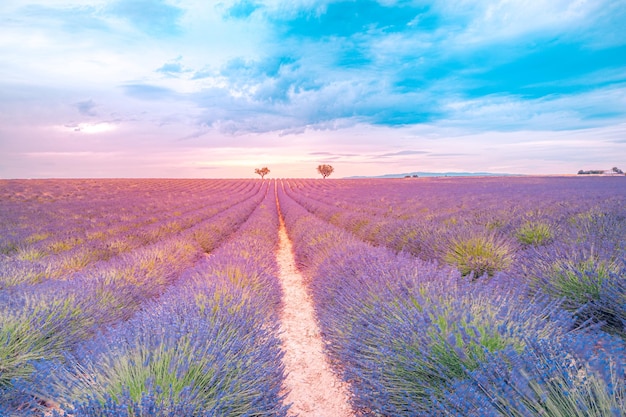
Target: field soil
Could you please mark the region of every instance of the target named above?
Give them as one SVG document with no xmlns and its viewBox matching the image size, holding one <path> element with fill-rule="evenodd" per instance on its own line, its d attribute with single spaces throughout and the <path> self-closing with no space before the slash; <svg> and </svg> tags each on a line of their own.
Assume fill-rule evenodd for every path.
<svg viewBox="0 0 626 417">
<path fill-rule="evenodd" d="M 279 233 L 280 245 L 277 257 L 283 294 L 283 308 L 281 320 L 281 335 L 284 353 L 284 363 L 287 376 L 283 387 L 287 393 L 286 403 L 291 404 L 290 413 L 302 417 L 350 417 L 354 415 L 349 404 L 347 387 L 331 369 L 323 351 L 323 342 L 315 317 L 312 301 L 307 291 L 303 277 L 296 268 L 291 242 L 286 232 L 282 218 Z"/>
</svg>

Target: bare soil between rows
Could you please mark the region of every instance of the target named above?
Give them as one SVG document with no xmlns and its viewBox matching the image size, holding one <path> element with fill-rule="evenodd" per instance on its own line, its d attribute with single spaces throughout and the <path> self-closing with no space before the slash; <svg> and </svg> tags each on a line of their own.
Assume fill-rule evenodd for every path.
<svg viewBox="0 0 626 417">
<path fill-rule="evenodd" d="M 284 223 L 281 218 L 279 233 L 279 247 L 277 259 L 283 294 L 283 309 L 281 317 L 281 336 L 284 355 L 283 361 L 286 373 L 283 391 L 287 393 L 286 403 L 291 404 L 290 413 L 302 417 L 351 417 L 355 415 L 350 407 L 347 387 L 331 369 L 323 349 L 323 342 L 315 317 L 312 300 L 307 291 L 304 279 L 296 267 L 291 241 L 287 235 Z"/>
</svg>

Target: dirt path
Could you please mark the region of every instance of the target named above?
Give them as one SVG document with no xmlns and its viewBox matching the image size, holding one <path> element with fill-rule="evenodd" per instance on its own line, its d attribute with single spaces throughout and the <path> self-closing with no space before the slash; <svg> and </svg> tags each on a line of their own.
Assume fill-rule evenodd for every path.
<svg viewBox="0 0 626 417">
<path fill-rule="evenodd" d="M 346 387 L 330 369 L 325 355 L 319 329 L 316 323 L 311 299 L 306 290 L 302 276 L 296 268 L 291 243 L 287 235 L 284 223 L 281 218 L 279 234 L 280 246 L 277 256 L 283 293 L 284 306 L 281 318 L 281 335 L 284 353 L 284 364 L 287 375 L 284 389 L 289 392 L 285 403 L 291 403 L 290 413 L 302 417 L 349 417 L 354 416 L 349 405 Z"/>
</svg>

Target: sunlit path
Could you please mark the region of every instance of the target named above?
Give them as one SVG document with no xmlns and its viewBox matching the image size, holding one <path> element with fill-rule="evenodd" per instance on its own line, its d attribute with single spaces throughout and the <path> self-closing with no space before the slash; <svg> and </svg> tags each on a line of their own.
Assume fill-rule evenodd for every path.
<svg viewBox="0 0 626 417">
<path fill-rule="evenodd" d="M 337 376 L 332 373 L 323 352 L 323 347 L 319 329 L 315 320 L 312 302 L 305 288 L 302 275 L 296 269 L 291 243 L 287 235 L 284 223 L 281 218 L 279 234 L 280 246 L 277 256 L 283 293 L 284 306 L 281 319 L 282 340 L 284 349 L 284 360 L 286 375 L 285 390 L 290 391 L 285 402 L 292 404 L 290 411 L 302 417 L 347 417 L 353 415 L 348 402 L 347 389 Z"/>
</svg>

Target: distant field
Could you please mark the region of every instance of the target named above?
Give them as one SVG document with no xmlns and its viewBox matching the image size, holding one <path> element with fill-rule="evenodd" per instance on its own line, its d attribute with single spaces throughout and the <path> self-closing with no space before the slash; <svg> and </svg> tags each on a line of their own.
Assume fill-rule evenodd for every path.
<svg viewBox="0 0 626 417">
<path fill-rule="evenodd" d="M 43 415 L 54 411 L 62 415 L 191 416 L 291 415 L 280 390 L 284 375 L 278 330 L 282 299 L 276 265 L 279 219 L 283 217 L 300 270 L 305 276 L 333 369 L 351 386 L 351 402 L 357 416 L 626 416 L 626 177 L 533 177 L 229 180 L 172 179 L 0 180 L 0 415 Z"/>
</svg>

